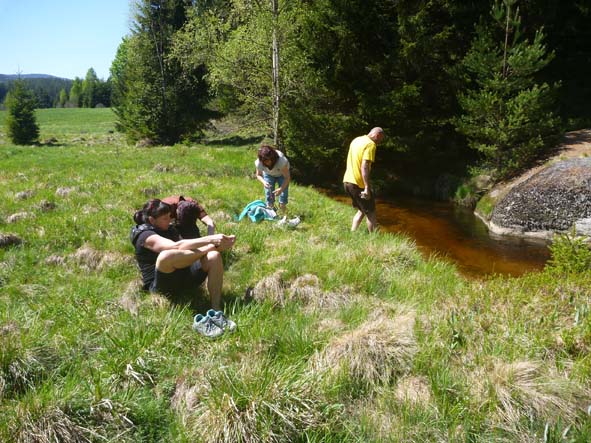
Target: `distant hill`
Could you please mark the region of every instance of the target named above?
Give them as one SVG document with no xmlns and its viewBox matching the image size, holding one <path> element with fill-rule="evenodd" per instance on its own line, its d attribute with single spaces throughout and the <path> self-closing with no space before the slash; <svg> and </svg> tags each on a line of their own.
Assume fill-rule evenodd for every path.
<svg viewBox="0 0 591 443">
<path fill-rule="evenodd" d="M 63 89 L 69 94 L 73 80 L 67 79 L 45 74 L 21 74 L 20 78 L 24 80 L 35 95 L 37 100 L 37 106 L 40 108 L 46 108 L 55 107 L 59 101 L 60 90 Z M 10 90 L 14 81 L 18 79 L 20 75 L 12 75 L 0 74 L 0 107 L 4 101 L 6 95 Z"/>
<path fill-rule="evenodd" d="M 54 75 L 31 73 L 33 74 L 0 74 L 0 81 L 6 81 L 15 80 L 19 77 L 25 79 L 50 79 L 71 80 L 65 78 L 53 76 Z"/>
</svg>

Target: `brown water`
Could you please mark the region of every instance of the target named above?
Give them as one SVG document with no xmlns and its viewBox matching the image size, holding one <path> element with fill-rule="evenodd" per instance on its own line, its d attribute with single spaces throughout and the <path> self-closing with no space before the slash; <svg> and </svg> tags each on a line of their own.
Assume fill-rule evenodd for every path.
<svg viewBox="0 0 591 443">
<path fill-rule="evenodd" d="M 433 254 L 456 263 L 460 271 L 466 276 L 479 277 L 495 274 L 518 276 L 531 271 L 541 270 L 549 257 L 548 242 L 541 240 L 500 236 L 490 233 L 484 223 L 473 214 L 471 210 L 457 207 L 449 203 L 431 201 L 414 198 L 398 198 L 390 200 L 377 200 L 377 213 L 380 229 L 390 232 L 403 233 L 413 238 L 421 251 L 428 257 Z M 350 198 L 342 196 L 332 196 L 337 200 L 350 205 Z M 352 207 L 351 216 L 355 213 Z"/>
</svg>

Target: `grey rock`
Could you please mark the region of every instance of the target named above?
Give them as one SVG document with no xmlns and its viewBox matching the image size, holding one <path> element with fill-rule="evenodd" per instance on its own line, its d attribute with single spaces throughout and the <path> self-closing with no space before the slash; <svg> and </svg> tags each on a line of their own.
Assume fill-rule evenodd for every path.
<svg viewBox="0 0 591 443">
<path fill-rule="evenodd" d="M 501 229 L 519 232 L 547 232 L 568 231 L 576 223 L 591 217 L 591 158 L 577 158 L 562 161 L 549 166 L 513 188 L 499 201 L 492 212 L 491 223 Z M 582 229 L 587 229 L 588 224 L 582 223 Z"/>
<path fill-rule="evenodd" d="M 586 219 L 581 219 L 576 222 L 575 223 L 575 227 L 577 234 L 586 236 L 591 237 L 591 218 L 584 218 Z"/>
</svg>

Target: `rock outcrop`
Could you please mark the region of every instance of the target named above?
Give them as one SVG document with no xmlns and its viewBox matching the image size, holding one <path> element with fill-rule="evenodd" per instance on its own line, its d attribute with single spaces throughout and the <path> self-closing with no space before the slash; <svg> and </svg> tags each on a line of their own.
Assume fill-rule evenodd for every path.
<svg viewBox="0 0 591 443">
<path fill-rule="evenodd" d="M 557 162 L 543 169 L 510 189 L 508 193 L 498 201 L 491 215 L 489 222 L 489 228 L 496 233 L 550 238 L 554 232 L 565 232 L 576 226 L 579 234 L 591 235 L 591 158 L 576 158 Z"/>
</svg>

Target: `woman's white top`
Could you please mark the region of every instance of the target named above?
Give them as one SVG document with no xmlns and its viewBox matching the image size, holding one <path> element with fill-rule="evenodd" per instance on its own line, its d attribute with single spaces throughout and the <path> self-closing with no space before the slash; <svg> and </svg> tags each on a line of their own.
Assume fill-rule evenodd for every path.
<svg viewBox="0 0 591 443">
<path fill-rule="evenodd" d="M 273 168 L 269 168 L 264 165 L 258 158 L 255 161 L 255 165 L 257 170 L 269 175 L 276 177 L 282 176 L 283 174 L 281 170 L 286 166 L 287 166 L 289 170 L 289 161 L 281 151 L 277 150 L 276 151 L 279 156 Z"/>
</svg>

